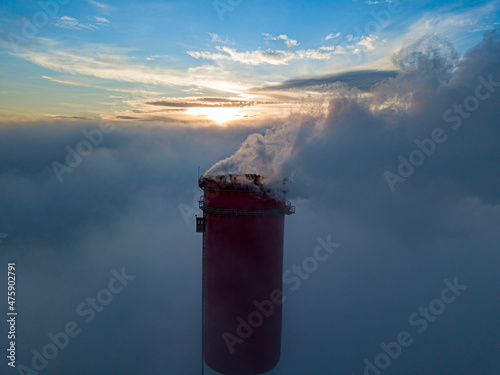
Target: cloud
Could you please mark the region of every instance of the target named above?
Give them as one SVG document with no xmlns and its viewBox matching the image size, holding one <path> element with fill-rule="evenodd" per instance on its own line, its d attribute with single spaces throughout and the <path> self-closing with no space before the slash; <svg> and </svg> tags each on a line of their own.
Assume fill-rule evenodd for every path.
<svg viewBox="0 0 500 375">
<path fill-rule="evenodd" d="M 364 2 L 366 3 L 364 4 L 371 5 L 375 5 L 383 3 L 389 3 L 393 1 L 391 0 L 368 0 Z"/>
<path fill-rule="evenodd" d="M 81 46 L 79 48 L 67 47 L 59 43 L 49 40 L 34 38 L 30 48 L 20 49 L 16 56 L 48 69 L 59 72 L 63 72 L 75 75 L 91 76 L 104 79 L 122 82 L 132 82 L 139 83 L 146 87 L 156 86 L 169 87 L 179 86 L 184 87 L 201 87 L 212 91 L 216 90 L 220 91 L 240 93 L 251 85 L 243 83 L 241 76 L 237 82 L 233 73 L 219 67 L 201 66 L 190 68 L 184 71 L 161 67 L 158 65 L 154 67 L 132 63 L 128 55 L 129 50 L 96 44 Z"/>
<path fill-rule="evenodd" d="M 412 72 L 412 74 L 433 74 L 433 79 L 447 81 L 451 76 L 453 67 L 458 63 L 459 56 L 452 43 L 448 40 L 434 35 L 434 36 L 421 38 L 412 44 L 406 46 L 393 56 L 393 62 L 404 72 Z M 426 82 L 432 77 L 425 77 Z"/>
<path fill-rule="evenodd" d="M 77 30 L 86 29 L 95 30 L 96 26 L 92 24 L 84 24 L 80 23 L 77 19 L 68 16 L 64 16 L 59 18 L 59 19 L 55 24 L 55 26 L 68 29 L 72 29 Z"/>
<path fill-rule="evenodd" d="M 392 205 L 388 187 L 383 175 L 384 170 L 395 170 L 398 165 L 398 155 L 410 153 L 414 138 L 428 137 L 434 128 L 443 128 L 453 136 L 462 152 L 473 158 L 467 166 L 467 174 L 476 169 L 477 175 L 484 183 L 472 188 L 468 177 L 458 180 L 461 168 L 458 163 L 447 172 L 438 157 L 429 161 L 428 168 L 419 168 L 417 177 L 410 179 L 398 188 L 402 191 L 424 190 L 440 184 L 454 184 L 454 192 L 464 199 L 478 197 L 485 204 L 500 204 L 500 198 L 494 196 L 490 187 L 497 183 L 496 178 L 480 172 L 494 168 L 492 162 L 482 158 L 474 159 L 474 149 L 480 149 L 484 152 L 494 152 L 493 160 L 500 159 L 500 154 L 493 150 L 495 141 L 500 135 L 493 125 L 495 117 L 495 99 L 481 103 L 481 110 L 474 114 L 474 120 L 469 120 L 471 124 L 482 124 L 480 130 L 476 127 L 454 132 L 443 118 L 443 113 L 455 103 L 462 103 L 471 92 L 462 88 L 469 87 L 471 91 L 479 84 L 478 77 L 500 77 L 498 55 L 500 40 L 498 32 L 486 33 L 482 43 L 466 54 L 465 59 L 459 62 L 456 52 L 448 40 L 434 36 L 420 39 L 402 49 L 392 57 L 400 72 L 360 71 L 310 79 L 288 81 L 279 86 L 266 89 L 286 89 L 305 88 L 326 83 L 344 82 L 351 86 L 360 86 L 369 93 L 364 95 L 354 90 L 337 91 L 335 98 L 330 100 L 329 114 L 324 117 L 307 116 L 289 121 L 263 134 L 250 137 L 234 155 L 215 165 L 208 173 L 224 173 L 228 170 L 234 173 L 262 173 L 269 179 L 296 176 L 296 184 L 291 186 L 292 192 L 302 195 L 308 185 L 336 186 L 336 193 L 344 186 L 348 195 L 350 190 L 363 189 L 359 184 L 377 187 L 379 194 L 387 196 L 387 204 Z M 330 154 L 328 171 L 323 171 L 321 162 L 316 166 L 318 154 Z M 459 139 L 468 139 L 472 131 L 476 131 L 474 139 L 483 144 L 461 144 Z M 449 147 L 443 147 L 442 154 L 447 163 L 452 163 Z M 252 147 L 256 147 L 254 157 L 248 158 L 252 151 Z M 478 56 L 482 56 L 483 62 L 479 62 Z M 259 163 L 259 154 L 264 158 Z M 355 143 L 357 148 L 349 149 Z M 299 173 L 297 165 L 302 165 Z M 341 206 L 341 201 L 334 199 Z M 363 183 L 357 180 L 362 177 Z"/>
<path fill-rule="evenodd" d="M 353 71 L 329 75 L 320 76 L 316 77 L 299 79 L 293 79 L 285 81 L 281 84 L 257 88 L 253 89 L 258 91 L 275 90 L 280 90 L 309 89 L 320 86 L 324 92 L 332 89 L 329 85 L 337 83 L 342 83 L 352 88 L 357 88 L 361 90 L 370 90 L 374 86 L 389 79 L 397 76 L 397 71 L 360 70 Z"/>
<path fill-rule="evenodd" d="M 246 65 L 287 65 L 293 61 L 306 61 L 329 60 L 338 55 L 355 54 L 359 55 L 368 52 L 374 52 L 381 42 L 376 35 L 354 37 L 353 35 L 347 35 L 347 43 L 327 46 L 322 46 L 317 49 L 286 50 L 274 49 L 246 51 L 242 52 L 226 46 L 217 46 L 215 47 L 218 52 L 198 51 L 187 51 L 187 54 L 197 59 L 212 60 L 218 62 L 227 61 L 234 62 Z M 289 39 L 286 35 L 281 35 L 274 37 L 268 34 L 262 34 L 267 36 L 266 40 L 278 41 L 284 41 L 289 48 L 298 46 L 300 44 L 294 40 Z M 335 34 L 337 35 L 329 34 L 325 40 L 329 40 L 337 37 L 340 33 Z"/>
<path fill-rule="evenodd" d="M 66 16 L 61 16 L 55 24 L 55 26 L 62 28 L 68 29 L 79 30 L 85 29 L 90 30 L 95 30 L 99 28 L 99 26 L 108 26 L 109 22 L 106 18 L 94 16 L 93 19 L 96 22 L 92 23 L 86 23 L 88 24 L 81 23 L 76 19 L 72 17 Z"/>
<path fill-rule="evenodd" d="M 45 79 L 49 80 L 53 82 L 69 85 L 87 87 L 95 87 L 86 83 L 81 82 L 77 82 L 63 79 L 58 79 L 48 76 L 42 75 L 41 77 Z"/>
<path fill-rule="evenodd" d="M 169 107 L 189 108 L 190 107 L 206 107 L 210 108 L 215 107 L 242 107 L 249 106 L 257 104 L 256 102 L 247 100 L 238 100 L 223 98 L 169 98 L 167 99 L 157 99 L 143 102 L 147 105 Z M 259 104 L 263 104 L 262 102 Z"/>
<path fill-rule="evenodd" d="M 294 60 L 327 60 L 331 58 L 333 54 L 323 52 L 320 50 L 300 50 L 292 52 L 291 51 L 275 50 L 270 49 L 266 51 L 258 50 L 253 51 L 239 52 L 235 49 L 227 47 L 223 47 L 217 46 L 216 48 L 219 52 L 214 53 L 210 52 L 188 51 L 187 54 L 197 59 L 205 59 L 217 61 L 230 61 L 248 65 L 260 65 L 264 64 L 275 65 L 285 65 Z"/>
<path fill-rule="evenodd" d="M 225 38 L 221 38 L 218 34 L 214 33 L 207 33 L 209 34 L 211 38 L 211 42 L 218 43 L 226 44 L 230 43 L 229 37 L 227 35 Z"/>
<path fill-rule="evenodd" d="M 155 121 L 164 122 L 166 119 L 181 122 L 186 125 L 197 126 L 201 123 L 208 124 L 215 122 L 220 123 L 242 119 L 246 120 L 245 126 L 255 126 L 255 122 L 266 121 L 267 116 L 274 112 L 277 117 L 283 117 L 283 109 L 290 105 L 290 101 L 295 99 L 291 97 L 267 95 L 262 95 L 265 99 L 257 100 L 248 98 L 198 97 L 175 97 L 151 99 L 128 100 L 124 102 L 126 108 L 120 111 L 115 112 L 115 118 L 122 119 L 126 116 L 133 116 L 137 120 L 150 122 Z M 256 95 L 247 95 L 251 97 L 256 97 Z"/>
<path fill-rule="evenodd" d="M 0 152 L 2 160 L 8 156 L 10 163 L 0 166 L 0 207 L 4 213 L 0 218 L 0 227 L 9 233 L 8 241 L 2 241 L 0 260 L 16 261 L 28 273 L 23 281 L 24 303 L 19 300 L 18 307 L 23 309 L 26 327 L 31 327 L 29 334 L 18 331 L 17 339 L 26 344 L 26 350 L 18 350 L 17 364 L 31 367 L 32 349 L 41 350 L 47 342 L 47 334 L 62 331 L 68 321 L 76 321 L 83 334 L 71 338 L 67 349 L 48 363 L 47 372 L 80 374 L 110 372 L 158 373 L 164 371 L 185 374 L 196 372 L 194 349 L 201 336 L 189 334 L 190 340 L 181 342 L 178 338 L 198 324 L 199 301 L 186 288 L 181 292 L 172 286 L 164 288 L 162 298 L 148 293 L 150 311 L 143 316 L 163 323 L 137 329 L 132 327 L 132 316 L 140 312 L 133 305 L 144 298 L 142 287 L 153 288 L 155 281 L 187 285 L 182 274 L 175 275 L 180 268 L 193 266 L 191 257 L 172 251 L 162 252 L 164 256 L 157 258 L 158 252 L 167 241 L 171 250 L 184 247 L 197 248 L 199 237 L 193 236 L 192 226 L 186 225 L 178 208 L 179 203 L 191 203 L 198 159 L 220 157 L 220 151 L 202 146 L 193 152 L 191 162 L 184 154 L 194 140 L 187 131 L 171 123 L 170 130 L 138 127 L 121 128 L 105 135 L 102 143 L 59 183 L 50 165 L 56 160 L 64 163 L 68 147 L 74 147 L 85 138 L 81 130 L 94 131 L 100 122 L 72 122 L 65 120 L 56 122 L 39 122 L 35 124 L 11 125 L 0 129 Z M 121 270 L 123 266 L 136 279 L 97 314 L 94 321 L 88 324 L 75 312 L 78 305 L 107 286 L 113 269 Z M 95 353 L 92 366 L 85 359 L 95 350 L 104 353 L 112 346 L 116 352 L 126 353 L 139 332 L 151 334 L 152 341 L 159 339 L 166 345 L 174 347 L 164 359 L 164 346 L 158 346 L 157 357 L 162 359 L 146 365 L 126 358 L 117 361 Z M 220 132 L 206 132 L 201 128 L 196 138 L 205 134 L 205 140 L 214 145 L 219 144 Z M 126 340 L 111 333 L 124 324 L 129 327 Z M 181 314 L 183 319 L 173 327 L 162 318 L 177 320 Z M 199 276 L 191 280 L 192 293 L 198 288 Z M 155 264 L 163 263 L 162 269 L 146 265 L 153 259 Z M 24 214 L 18 211 L 21 204 L 31 207 Z M 157 230 L 164 224 L 169 230 L 162 234 Z M 115 313 L 121 310 L 123 314 L 118 324 Z M 195 170 L 194 180 L 184 172 Z M 174 298 L 182 307 L 170 304 Z M 143 154 L 142 162 L 135 158 L 139 154 Z M 186 242 L 180 239 L 184 236 L 192 237 Z M 137 251 L 142 240 L 141 255 Z M 145 236 L 137 236 L 142 229 Z M 225 137 L 225 142 L 235 143 Z M 151 131 L 158 133 L 152 138 Z M 166 204 L 167 209 L 158 209 Z"/>
<path fill-rule="evenodd" d="M 357 46 L 362 47 L 367 51 L 370 51 L 375 49 L 375 42 L 377 41 L 378 37 L 376 36 L 363 36 L 357 44 Z"/>
<path fill-rule="evenodd" d="M 335 34 L 332 33 L 328 35 L 324 38 L 324 41 L 328 41 L 328 40 L 337 38 L 341 36 L 341 34 L 342 33 L 338 32 Z"/>
<path fill-rule="evenodd" d="M 288 48 L 295 47 L 301 44 L 296 41 L 298 40 L 290 39 L 287 35 L 283 35 L 273 36 L 267 33 L 263 33 L 263 34 L 266 38 L 264 39 L 267 41 L 284 41 L 284 42 Z"/>
<path fill-rule="evenodd" d="M 499 9 L 500 3 L 494 1 L 476 7 L 450 11 L 449 9 L 444 9 L 439 13 L 428 13 L 424 15 L 410 26 L 405 36 L 421 37 L 427 34 L 432 33 L 451 36 L 466 32 L 471 32 L 476 29 L 476 25 L 482 21 L 486 21 L 488 17 Z"/>
<path fill-rule="evenodd" d="M 109 7 L 109 6 L 103 3 L 98 2 L 94 0 L 85 0 L 89 3 L 95 6 L 96 7 L 103 9 L 108 9 Z"/>
<path fill-rule="evenodd" d="M 117 116 L 115 117 L 119 119 L 130 120 L 138 120 L 142 119 L 140 117 L 126 116 Z"/>
<path fill-rule="evenodd" d="M 111 22 L 107 19 L 103 17 L 94 16 L 94 18 L 97 22 L 97 25 L 106 25 L 110 23 Z"/>
</svg>

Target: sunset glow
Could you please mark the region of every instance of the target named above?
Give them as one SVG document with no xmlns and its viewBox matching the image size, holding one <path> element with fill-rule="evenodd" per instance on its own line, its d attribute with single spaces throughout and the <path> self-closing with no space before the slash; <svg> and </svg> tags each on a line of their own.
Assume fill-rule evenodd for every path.
<svg viewBox="0 0 500 375">
<path fill-rule="evenodd" d="M 230 121 L 240 119 L 244 117 L 244 112 L 237 108 L 191 108 L 193 109 L 188 109 L 186 113 L 198 119 L 207 119 L 211 120 L 220 125 Z"/>
</svg>

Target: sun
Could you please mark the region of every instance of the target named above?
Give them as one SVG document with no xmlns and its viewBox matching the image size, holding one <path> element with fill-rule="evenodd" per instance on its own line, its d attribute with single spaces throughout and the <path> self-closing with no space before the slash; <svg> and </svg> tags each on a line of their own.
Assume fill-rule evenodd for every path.
<svg viewBox="0 0 500 375">
<path fill-rule="evenodd" d="M 190 115 L 207 119 L 211 120 L 219 124 L 225 123 L 229 121 L 235 120 L 244 116 L 239 108 L 190 108 L 186 113 Z"/>
</svg>

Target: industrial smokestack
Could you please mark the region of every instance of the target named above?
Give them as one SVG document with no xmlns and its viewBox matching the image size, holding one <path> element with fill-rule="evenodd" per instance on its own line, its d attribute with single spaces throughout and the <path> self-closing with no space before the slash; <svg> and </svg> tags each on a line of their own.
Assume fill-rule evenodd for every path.
<svg viewBox="0 0 500 375">
<path fill-rule="evenodd" d="M 280 358 L 282 314 L 282 281 L 283 259 L 284 215 L 294 213 L 294 207 L 282 197 L 282 193 L 267 189 L 259 175 L 240 175 L 204 176 L 199 179 L 199 186 L 205 191 L 199 205 L 203 212 L 203 219 L 197 219 L 197 231 L 203 231 L 203 355 L 205 363 L 220 374 L 229 375 L 248 375 L 268 372 L 276 366 Z"/>
</svg>

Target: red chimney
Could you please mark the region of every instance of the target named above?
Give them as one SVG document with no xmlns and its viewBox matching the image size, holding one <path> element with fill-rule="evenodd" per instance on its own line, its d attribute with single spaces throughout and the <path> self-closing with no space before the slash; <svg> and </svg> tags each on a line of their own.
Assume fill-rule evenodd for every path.
<svg viewBox="0 0 500 375">
<path fill-rule="evenodd" d="M 206 364 L 214 370 L 225 375 L 248 375 L 269 372 L 280 360 L 282 312 L 281 302 L 283 258 L 284 215 L 294 213 L 294 207 L 283 199 L 275 198 L 263 184 L 260 175 L 246 175 L 204 176 L 199 179 L 199 186 L 205 191 L 199 207 L 204 211 L 203 220 L 197 220 L 197 230 L 203 230 L 203 355 Z"/>
</svg>

